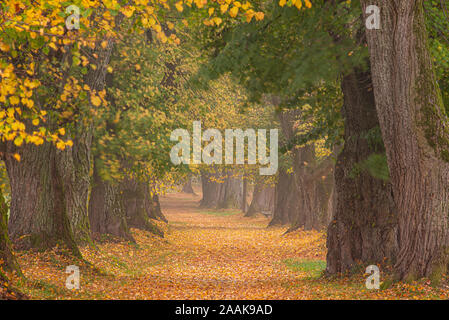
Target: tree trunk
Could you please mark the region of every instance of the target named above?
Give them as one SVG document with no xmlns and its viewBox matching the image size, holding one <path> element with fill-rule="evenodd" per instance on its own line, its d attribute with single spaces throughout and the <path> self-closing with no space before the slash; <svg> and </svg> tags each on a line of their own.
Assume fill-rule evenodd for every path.
<svg viewBox="0 0 449 320">
<path fill-rule="evenodd" d="M 222 179 L 220 173 L 210 173 L 205 171 L 201 173 L 202 194 L 202 198 L 200 202 L 200 207 L 205 208 L 217 208 L 223 193 L 224 183 L 216 181 Z"/>
<path fill-rule="evenodd" d="M 90 229 L 88 213 L 88 205 L 90 181 L 91 155 L 92 129 L 90 125 L 79 130 L 73 140 L 73 148 L 66 148 L 58 159 L 59 172 L 63 175 L 64 190 L 67 212 L 75 241 L 80 244 L 86 243 L 90 241 Z"/>
<path fill-rule="evenodd" d="M 232 171 L 227 171 L 223 185 L 221 196 L 217 205 L 217 208 L 236 208 L 241 209 L 243 201 L 244 201 L 243 196 L 243 180 L 241 175 L 235 176 Z"/>
<path fill-rule="evenodd" d="M 129 226 L 150 232 L 162 237 L 164 236 L 163 231 L 155 224 L 149 220 L 150 208 L 148 208 L 146 198 L 148 189 L 144 187 L 144 183 L 133 180 L 124 180 L 121 186 L 123 194 L 125 213 L 126 211 L 127 222 Z"/>
<path fill-rule="evenodd" d="M 295 146 L 292 150 L 292 160 L 294 180 L 290 192 L 295 192 L 297 210 L 292 221 L 292 225 L 287 232 L 290 232 L 302 227 L 307 230 L 314 229 L 320 230 L 328 224 L 328 205 L 333 186 L 333 177 L 332 179 L 333 164 L 331 158 L 318 160 L 315 154 L 315 148 L 314 144 L 307 144 L 304 146 Z M 287 141 L 293 140 L 297 133 L 297 122 L 302 121 L 300 118 L 301 114 L 301 110 L 288 110 L 279 114 L 282 131 Z"/>
<path fill-rule="evenodd" d="M 395 214 L 394 205 L 390 183 L 381 179 L 373 177 L 368 171 L 360 168 L 360 164 L 374 154 L 384 155 L 384 146 L 381 138 L 374 139 L 369 137 L 378 130 L 378 122 L 370 74 L 369 72 L 355 72 L 342 78 L 342 89 L 344 97 L 344 102 L 342 111 L 345 124 L 344 148 L 338 156 L 335 171 L 335 204 L 333 218 L 328 227 L 327 248 L 327 274 L 333 274 L 349 271 L 358 263 L 362 263 L 366 266 L 372 264 L 381 264 L 393 262 L 398 250 L 397 233 L 397 218 Z"/>
<path fill-rule="evenodd" d="M 262 182 L 258 182 L 255 187 L 252 200 L 249 208 L 245 216 L 245 217 L 249 217 L 254 215 L 257 213 L 268 212 L 272 214 L 274 213 L 275 188 L 271 186 L 267 185 Z"/>
<path fill-rule="evenodd" d="M 192 186 L 192 178 L 189 176 L 187 181 L 186 182 L 183 186 L 182 191 L 184 193 L 192 194 L 195 195 L 195 193 Z"/>
<path fill-rule="evenodd" d="M 126 213 L 124 208 L 123 199 L 120 187 L 102 179 L 99 173 L 96 165 L 94 165 L 93 180 L 91 194 L 89 204 L 89 215 L 91 230 L 94 236 L 106 234 L 111 235 L 131 241 L 135 241 L 129 229 L 126 219 Z"/>
<path fill-rule="evenodd" d="M 332 200 L 331 195 L 334 186 L 333 171 L 333 162 L 331 158 L 325 159 L 318 162 L 315 156 L 315 149 L 313 145 L 307 145 L 301 148 L 296 148 L 293 153 L 293 163 L 294 186 L 297 193 L 299 209 L 288 233 L 303 227 L 306 231 L 313 229 L 320 230 L 327 226 L 330 220 L 329 208 L 329 204 Z"/>
<path fill-rule="evenodd" d="M 275 200 L 273 217 L 268 226 L 289 224 L 295 221 L 297 214 L 298 216 L 299 208 L 298 196 L 296 192 L 296 187 L 293 175 L 286 172 L 284 168 L 279 169 L 278 179 L 277 183 L 275 187 Z"/>
<path fill-rule="evenodd" d="M 12 252 L 11 245 L 8 234 L 8 208 L 3 195 L 0 190 L 0 262 L 0 275 L 2 270 L 13 271 L 18 272 L 16 273 L 21 274 L 20 268 Z"/>
<path fill-rule="evenodd" d="M 145 195 L 146 206 L 148 209 L 148 214 L 149 218 L 165 222 L 168 222 L 161 209 L 161 208 L 159 200 L 159 196 L 155 193 L 152 197 L 150 192 L 146 192 Z"/>
<path fill-rule="evenodd" d="M 427 43 L 427 34 L 423 10 L 423 0 L 361 0 L 363 12 L 368 5 L 378 5 L 382 13 L 381 30 L 366 30 L 369 47 L 376 104 L 381 129 L 386 150 L 392 185 L 398 216 L 399 240 L 399 252 L 395 268 L 398 278 L 410 280 L 422 277 L 429 277 L 437 283 L 447 268 L 449 248 L 449 217 L 448 213 L 449 197 L 449 139 L 447 129 L 447 119 Z"/>
<path fill-rule="evenodd" d="M 8 222 L 7 211 L 8 213 L 8 208 L 5 202 L 3 195 L 0 190 L 0 300 L 17 299 L 27 299 L 27 297 L 16 288 L 12 287 L 6 274 L 5 275 L 5 271 L 14 272 L 20 275 L 22 275 L 20 268 L 12 252 L 11 245 L 8 234 L 7 226 Z"/>
<path fill-rule="evenodd" d="M 243 213 L 246 213 L 248 208 L 248 204 L 247 200 L 248 194 L 248 182 L 246 178 L 244 177 L 243 176 L 243 181 L 242 198 L 241 209 Z"/>
<path fill-rule="evenodd" d="M 58 150 L 50 142 L 39 146 L 27 144 L 20 149 L 21 158 L 20 162 L 8 156 L 5 161 L 11 188 L 11 201 L 9 227 L 9 232 L 12 240 L 16 242 L 19 246 L 27 248 L 32 247 L 43 249 L 52 247 L 59 242 L 65 243 L 75 256 L 81 257 L 73 235 L 68 214 L 64 180 L 64 174 L 59 163 L 62 151 Z M 16 148 L 9 142 L 7 145 L 8 153 L 16 153 Z"/>
</svg>

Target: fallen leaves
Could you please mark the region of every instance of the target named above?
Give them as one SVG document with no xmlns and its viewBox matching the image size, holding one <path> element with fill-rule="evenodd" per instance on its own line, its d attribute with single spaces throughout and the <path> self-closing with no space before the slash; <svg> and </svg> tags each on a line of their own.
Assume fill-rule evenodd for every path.
<svg viewBox="0 0 449 320">
<path fill-rule="evenodd" d="M 285 235 L 286 227 L 265 228 L 269 220 L 262 216 L 245 218 L 234 210 L 212 213 L 197 209 L 198 197 L 181 194 L 171 194 L 161 199 L 164 212 L 170 223 L 161 225 L 167 237 L 162 239 L 140 230 L 132 230 L 136 244 L 121 241 L 100 243 L 95 247 L 84 247 L 81 252 L 88 263 L 74 260 L 60 248 L 44 252 L 19 251 L 17 256 L 27 280 L 14 279 L 16 285 L 33 299 L 431 299 L 448 299 L 448 287 L 434 288 L 425 280 L 409 284 L 398 283 L 385 290 L 367 290 L 364 285 L 365 279 L 362 273 L 340 278 L 327 278 L 319 276 L 325 265 L 325 233 L 301 230 Z M 81 290 L 69 290 L 65 288 L 65 267 L 72 264 L 80 266 Z"/>
</svg>

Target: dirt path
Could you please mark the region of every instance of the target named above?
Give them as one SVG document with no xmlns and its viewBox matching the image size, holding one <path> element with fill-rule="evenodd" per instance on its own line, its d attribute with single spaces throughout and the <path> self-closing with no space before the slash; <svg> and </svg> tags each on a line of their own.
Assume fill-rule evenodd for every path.
<svg viewBox="0 0 449 320">
<path fill-rule="evenodd" d="M 254 299 L 279 298 L 289 294 L 288 284 L 302 275 L 290 270 L 283 261 L 290 259 L 325 259 L 319 245 L 322 241 L 322 234 L 307 231 L 301 239 L 298 234 L 282 236 L 287 228 L 266 228 L 269 221 L 266 217 L 246 218 L 236 210 L 203 210 L 198 208 L 199 196 L 195 197 L 183 194 L 172 194 L 162 199 L 162 207 L 171 226 L 166 239 L 173 244 L 177 253 L 170 258 L 160 279 L 165 290 L 162 294 L 167 298 L 208 299 Z M 171 288 L 172 279 L 176 279 L 176 285 L 183 288 L 182 293 Z"/>
</svg>

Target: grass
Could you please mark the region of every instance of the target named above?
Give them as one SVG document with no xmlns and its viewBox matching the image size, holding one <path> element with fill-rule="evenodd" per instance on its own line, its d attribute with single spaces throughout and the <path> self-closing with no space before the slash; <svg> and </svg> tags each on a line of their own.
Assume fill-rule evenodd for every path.
<svg viewBox="0 0 449 320">
<path fill-rule="evenodd" d="M 307 273 L 310 277 L 315 278 L 320 276 L 325 269 L 326 267 L 326 262 L 322 260 L 303 260 L 287 259 L 282 262 L 287 266 L 287 267 L 293 271 L 298 272 L 303 272 Z"/>
</svg>

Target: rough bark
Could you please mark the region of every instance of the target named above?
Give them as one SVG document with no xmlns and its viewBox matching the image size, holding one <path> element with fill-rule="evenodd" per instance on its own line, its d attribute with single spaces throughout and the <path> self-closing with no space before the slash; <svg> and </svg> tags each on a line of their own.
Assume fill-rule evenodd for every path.
<svg viewBox="0 0 449 320">
<path fill-rule="evenodd" d="M 252 200 L 248 210 L 245 216 L 248 217 L 252 216 L 258 213 L 267 212 L 271 214 L 275 213 L 274 212 L 275 194 L 275 189 L 273 186 L 267 185 L 262 182 L 258 182 L 255 186 Z"/>
<path fill-rule="evenodd" d="M 367 170 L 357 170 L 358 166 L 369 157 L 374 154 L 385 154 L 382 138 L 369 139 L 369 133 L 377 131 L 379 125 L 375 105 L 371 79 L 369 71 L 365 72 L 356 71 L 342 78 L 342 90 L 344 97 L 344 102 L 342 112 L 345 123 L 344 148 L 338 156 L 335 168 L 335 204 L 333 216 L 328 228 L 327 239 L 327 274 L 334 274 L 350 271 L 357 263 L 362 263 L 366 266 L 372 264 L 393 263 L 398 250 L 397 231 L 397 217 L 395 213 L 391 185 L 388 181 L 373 177 Z"/>
<path fill-rule="evenodd" d="M 21 161 L 19 162 L 8 156 L 5 161 L 11 188 L 11 201 L 9 227 L 9 233 L 12 241 L 16 242 L 20 247 L 45 249 L 53 246 L 60 242 L 64 243 L 77 256 L 81 256 L 73 236 L 68 214 L 64 180 L 65 174 L 59 164 L 62 151 L 58 150 L 51 143 L 45 143 L 41 146 L 25 145 L 20 149 Z M 9 142 L 7 145 L 8 153 L 16 152 L 16 148 Z"/>
<path fill-rule="evenodd" d="M 93 181 L 89 204 L 89 217 L 91 229 L 95 239 L 104 234 L 126 239 L 124 240 L 135 241 L 129 229 L 126 219 L 126 213 L 124 207 L 123 199 L 119 185 L 116 185 L 108 181 L 103 180 L 100 175 L 96 166 L 94 164 Z"/>
<path fill-rule="evenodd" d="M 63 151 L 58 159 L 59 172 L 61 172 L 64 186 L 64 194 L 66 202 L 66 206 L 71 228 L 76 242 L 80 244 L 86 243 L 90 241 L 90 230 L 88 212 L 88 204 L 90 180 L 91 156 L 92 130 L 89 124 L 87 127 L 80 128 L 73 139 L 73 147 Z"/>
<path fill-rule="evenodd" d="M 448 206 L 449 202 L 449 138 L 445 113 L 441 93 L 438 86 L 427 43 L 427 35 L 423 11 L 423 0 L 361 0 L 363 12 L 368 5 L 376 5 L 381 8 L 381 30 L 366 30 L 370 55 L 375 98 L 379 121 L 385 145 L 393 190 L 398 216 L 399 240 L 399 253 L 395 267 L 397 278 L 409 280 L 426 276 L 437 282 L 447 269 L 448 258 L 449 224 Z"/>
<path fill-rule="evenodd" d="M 16 241 L 20 240 L 21 244 L 27 247 L 37 247 L 43 249 L 53 246 L 60 241 L 64 242 L 76 256 L 81 256 L 75 241 L 85 242 L 90 240 L 90 231 L 87 206 L 88 206 L 90 155 L 92 128 L 90 118 L 79 120 L 80 126 L 75 127 L 72 133 L 74 144 L 72 148 L 68 147 L 64 151 L 57 150 L 55 146 L 49 143 L 45 143 L 41 146 L 24 145 L 19 151 L 22 159 L 19 163 L 13 159 L 6 159 L 6 164 L 11 186 L 11 211 L 10 228 L 11 238 Z M 85 81 L 92 90 L 102 90 L 104 86 L 106 70 L 113 48 L 113 42 L 110 38 L 105 49 L 96 49 L 98 68 L 91 70 L 86 76 Z M 16 148 L 11 143 L 7 143 L 8 153 L 17 152 Z M 55 124 L 49 123 L 50 129 Z"/>
</svg>

